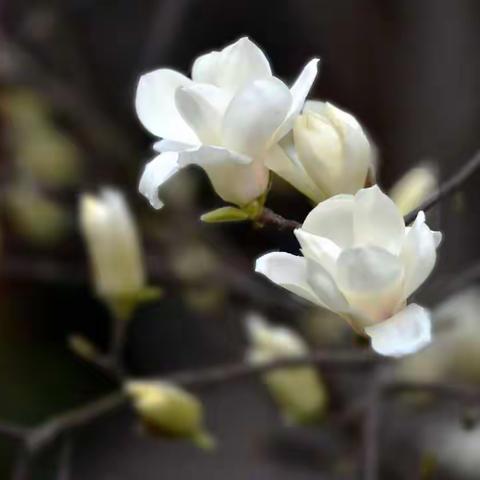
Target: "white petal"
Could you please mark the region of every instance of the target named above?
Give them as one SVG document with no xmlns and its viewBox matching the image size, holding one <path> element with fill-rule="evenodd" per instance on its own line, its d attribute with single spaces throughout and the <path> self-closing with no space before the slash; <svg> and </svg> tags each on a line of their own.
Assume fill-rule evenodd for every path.
<svg viewBox="0 0 480 480">
<path fill-rule="evenodd" d="M 156 136 L 187 143 L 198 143 L 196 136 L 189 126 L 185 122 L 177 110 L 175 103 L 175 93 L 178 87 L 190 85 L 192 81 L 178 72 L 168 69 L 160 69 L 141 76 L 137 87 L 135 104 L 138 117 L 146 129 Z"/>
<path fill-rule="evenodd" d="M 350 305 L 363 313 L 369 324 L 389 318 L 403 301 L 403 286 L 404 270 L 400 259 L 387 251 L 378 247 L 358 247 L 344 250 L 340 255 L 337 262 L 337 271 L 336 280 L 338 286 L 347 299 Z"/>
<path fill-rule="evenodd" d="M 319 305 L 318 299 L 307 282 L 306 265 L 306 261 L 303 257 L 297 256 L 282 252 L 271 252 L 257 259 L 255 267 L 255 271 L 264 275 L 274 283 L 292 292 L 301 297 Z"/>
<path fill-rule="evenodd" d="M 158 197 L 158 190 L 163 183 L 164 183 L 181 168 L 178 163 L 178 153 L 172 152 L 167 152 L 159 155 L 152 160 L 146 165 L 140 180 L 139 187 L 139 191 L 149 200 L 151 205 L 155 208 L 158 209 L 162 207 L 163 203 Z"/>
<path fill-rule="evenodd" d="M 427 345 L 431 340 L 431 319 L 429 311 L 416 304 L 411 304 L 386 321 L 365 328 L 365 333 L 371 337 L 371 343 L 374 350 L 382 355 L 398 357 L 416 352 Z"/>
<path fill-rule="evenodd" d="M 223 128 L 223 144 L 229 148 L 253 156 L 265 151 L 268 143 L 277 128 L 283 120 L 290 106 L 291 100 L 290 92 L 282 81 L 272 77 L 268 79 L 254 81 L 237 93 L 229 105 L 225 114 Z"/>
<path fill-rule="evenodd" d="M 201 83 L 207 83 L 215 85 L 217 81 L 218 69 L 218 65 L 222 55 L 221 52 L 216 51 L 212 51 L 212 52 L 202 55 L 196 59 L 192 67 L 192 77 L 193 81 Z"/>
<path fill-rule="evenodd" d="M 153 144 L 153 148 L 156 152 L 160 153 L 167 152 L 178 152 L 183 150 L 192 149 L 193 145 L 188 144 L 171 140 L 164 139 L 158 141 Z"/>
<path fill-rule="evenodd" d="M 442 240 L 443 236 L 441 232 L 439 231 L 432 231 L 432 234 L 434 239 L 435 247 L 438 248 Z"/>
<path fill-rule="evenodd" d="M 354 217 L 354 241 L 356 246 L 369 245 L 375 245 L 386 249 L 394 254 L 398 254 L 403 243 L 405 234 L 405 226 L 403 218 L 398 209 L 391 199 L 381 191 L 377 185 L 360 190 L 355 196 Z"/>
<path fill-rule="evenodd" d="M 337 313 L 344 314 L 349 313 L 350 309 L 349 304 L 345 297 L 339 289 L 334 278 L 323 265 L 307 257 L 307 274 L 308 282 L 317 296 L 324 305 L 330 310 Z"/>
<path fill-rule="evenodd" d="M 212 83 L 228 91 L 233 95 L 247 84 L 255 80 L 264 79 L 271 76 L 271 71 L 269 63 L 262 50 L 246 37 L 243 37 L 233 44 L 228 46 L 221 51 L 219 56 L 215 56 L 210 59 L 201 61 L 203 64 L 201 68 L 196 68 L 197 71 L 203 70 L 204 74 L 208 71 L 207 78 L 214 79 Z"/>
<path fill-rule="evenodd" d="M 401 258 L 405 266 L 406 273 L 405 292 L 406 297 L 412 294 L 426 279 L 434 268 L 436 260 L 436 237 L 425 223 L 425 213 L 422 211 L 418 213 L 416 220 L 406 235 L 403 247 L 401 253 Z"/>
<path fill-rule="evenodd" d="M 264 193 L 268 185 L 269 174 L 262 162 L 221 147 L 207 145 L 179 153 L 179 165 L 184 166 L 190 164 L 200 165 L 206 172 L 216 193 L 226 201 L 242 206 L 254 200 Z"/>
<path fill-rule="evenodd" d="M 353 115 L 338 108 L 332 104 L 327 102 L 326 107 L 327 112 L 330 119 L 337 129 L 343 141 L 343 156 L 345 164 L 344 171 L 346 177 L 344 181 L 345 187 L 355 185 L 357 190 L 365 185 L 365 183 L 369 168 L 375 161 L 375 153 L 362 127 Z"/>
<path fill-rule="evenodd" d="M 293 123 L 296 117 L 301 111 L 305 102 L 305 100 L 314 82 L 318 72 L 318 65 L 319 59 L 314 58 L 308 62 L 293 85 L 290 90 L 292 97 L 292 103 L 284 121 L 275 134 L 273 142 L 275 143 L 282 139 L 293 127 Z"/>
<path fill-rule="evenodd" d="M 178 110 L 186 122 L 196 134 L 203 144 L 212 144 L 216 145 L 220 144 L 220 138 L 222 119 L 230 99 L 221 89 L 212 85 L 204 84 L 195 84 L 189 86 L 177 88 L 175 96 L 175 102 Z"/>
<path fill-rule="evenodd" d="M 266 153 L 264 159 L 266 166 L 271 170 L 309 198 L 316 203 L 318 203 L 325 198 L 323 193 L 315 184 L 307 173 L 304 167 L 298 159 L 295 149 L 285 149 L 285 146 L 273 145 Z"/>
<path fill-rule="evenodd" d="M 311 211 L 306 218 L 303 224 L 302 229 L 310 233 L 330 239 L 340 247 L 345 248 L 350 247 L 353 243 L 353 219 L 354 197 L 351 195 L 338 195 L 322 202 Z"/>
<path fill-rule="evenodd" d="M 302 229 L 296 229 L 294 233 L 301 246 L 304 257 L 314 260 L 325 268 L 330 275 L 335 276 L 336 274 L 336 263 L 341 251 L 339 247 L 333 242 L 327 238 L 318 236 L 307 232 Z"/>
</svg>

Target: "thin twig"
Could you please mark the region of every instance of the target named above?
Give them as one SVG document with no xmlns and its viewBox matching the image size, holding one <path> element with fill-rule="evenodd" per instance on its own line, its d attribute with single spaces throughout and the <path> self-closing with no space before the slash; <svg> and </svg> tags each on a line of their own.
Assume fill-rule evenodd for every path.
<svg viewBox="0 0 480 480">
<path fill-rule="evenodd" d="M 423 202 L 418 208 L 407 214 L 404 218 L 405 224 L 408 225 L 414 221 L 419 211 L 428 211 L 438 203 L 456 192 L 480 167 L 480 150 L 468 161 L 448 180 L 441 185 L 438 190 Z M 256 221 L 260 225 L 264 226 L 268 225 L 276 228 L 281 231 L 286 230 L 295 230 L 303 225 L 295 220 L 287 219 L 267 208 L 264 208 L 262 213 Z"/>
<path fill-rule="evenodd" d="M 305 356 L 272 360 L 258 365 L 239 363 L 230 364 L 176 373 L 159 378 L 158 380 L 169 381 L 184 387 L 205 387 L 237 380 L 242 378 L 267 372 L 271 370 L 308 364 L 316 364 L 321 365 L 325 368 L 360 368 L 382 360 L 369 352 L 341 351 L 339 352 L 315 352 Z M 88 404 L 53 417 L 42 424 L 24 432 L 24 439 L 29 452 L 35 452 L 50 444 L 56 438 L 63 433 L 91 422 L 126 403 L 127 397 L 123 391 L 119 390 Z"/>
<path fill-rule="evenodd" d="M 61 434 L 77 427 L 87 424 L 122 405 L 126 400 L 126 394 L 120 390 L 92 402 L 86 405 L 56 416 L 48 420 L 31 430 L 26 439 L 26 446 L 30 452 L 35 452 L 49 444 Z"/>
<path fill-rule="evenodd" d="M 480 168 L 480 150 L 468 161 L 448 180 L 443 183 L 435 193 L 428 198 L 416 209 L 405 216 L 405 224 L 409 224 L 414 221 L 419 211 L 427 211 L 444 199 L 456 192 L 463 184 L 466 181 Z"/>
<path fill-rule="evenodd" d="M 269 371 L 281 368 L 294 367 L 309 364 L 321 365 L 324 368 L 362 368 L 369 365 L 383 361 L 382 358 L 369 352 L 347 351 L 329 352 L 319 351 L 296 357 L 281 358 L 258 364 L 238 363 L 224 365 L 206 368 L 201 370 L 176 373 L 163 379 L 169 380 L 179 385 L 186 387 L 201 387 L 233 381 L 246 377 L 254 375 L 262 374 Z"/>
<path fill-rule="evenodd" d="M 266 225 L 273 226 L 281 231 L 286 230 L 294 230 L 301 227 L 302 224 L 294 220 L 287 219 L 267 208 L 263 208 L 262 212 L 259 217 L 255 220 L 258 225 L 264 226 Z"/>
</svg>

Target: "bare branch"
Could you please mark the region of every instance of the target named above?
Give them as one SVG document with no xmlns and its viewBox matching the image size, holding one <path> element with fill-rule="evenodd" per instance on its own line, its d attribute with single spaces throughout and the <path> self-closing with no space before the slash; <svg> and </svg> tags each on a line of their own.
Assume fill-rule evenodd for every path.
<svg viewBox="0 0 480 480">
<path fill-rule="evenodd" d="M 458 172 L 440 186 L 438 190 L 421 204 L 418 208 L 409 213 L 404 218 L 406 226 L 414 221 L 419 211 L 427 211 L 437 204 L 457 191 L 480 167 L 480 150 L 468 161 L 462 166 Z M 295 220 L 287 219 L 265 207 L 257 222 L 259 224 L 272 226 L 281 231 L 288 230 L 295 230 L 303 225 Z"/>
<path fill-rule="evenodd" d="M 405 216 L 405 223 L 408 225 L 414 221 L 419 211 L 427 211 L 444 199 L 456 192 L 480 167 L 480 150 L 475 155 L 460 168 L 450 179 L 443 183 L 435 193 L 428 198 L 416 209 Z"/>
<path fill-rule="evenodd" d="M 287 219 L 267 208 L 263 208 L 261 215 L 254 221 L 258 224 L 262 226 L 267 225 L 276 227 L 279 231 L 290 230 L 294 230 L 301 227 L 302 224 L 294 220 Z"/>
</svg>

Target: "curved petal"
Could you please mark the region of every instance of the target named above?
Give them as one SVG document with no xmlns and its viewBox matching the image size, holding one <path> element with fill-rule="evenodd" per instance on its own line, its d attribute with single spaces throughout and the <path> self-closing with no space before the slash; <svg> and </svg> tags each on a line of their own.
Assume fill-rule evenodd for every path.
<svg viewBox="0 0 480 480">
<path fill-rule="evenodd" d="M 297 256 L 282 252 L 271 252 L 257 259 L 255 267 L 255 271 L 264 275 L 274 283 L 288 290 L 297 295 L 314 303 L 322 305 L 307 282 L 306 265 L 306 261 L 303 257 Z"/>
<path fill-rule="evenodd" d="M 194 84 L 184 87 L 180 87 L 176 90 L 175 99 L 175 103 L 178 110 L 187 124 L 192 128 L 202 143 L 216 145 L 221 144 L 220 138 L 222 119 L 230 99 L 221 89 L 212 85 L 204 84 Z"/>
<path fill-rule="evenodd" d="M 318 72 L 318 65 L 319 59 L 315 58 L 307 63 L 290 90 L 292 97 L 292 102 L 289 110 L 282 124 L 275 133 L 272 143 L 275 143 L 279 141 L 292 129 L 295 118 L 301 111 L 305 102 L 305 100 L 314 82 Z"/>
<path fill-rule="evenodd" d="M 398 357 L 416 352 L 427 345 L 431 340 L 431 317 L 429 311 L 416 304 L 411 304 L 387 320 L 383 322 L 365 328 L 365 332 L 371 339 L 372 348 L 377 352 L 382 355 Z"/>
<path fill-rule="evenodd" d="M 336 274 L 336 262 L 342 250 L 332 241 L 324 237 L 320 237 L 307 232 L 302 229 L 296 229 L 294 233 L 301 246 L 304 257 L 314 260 L 325 268 L 330 275 L 335 276 Z"/>
<path fill-rule="evenodd" d="M 337 273 L 336 278 L 337 284 L 351 306 L 363 313 L 369 324 L 391 317 L 403 300 L 403 291 L 404 270 L 400 259 L 387 251 L 378 247 L 358 247 L 345 250 L 340 254 L 337 263 Z"/>
<path fill-rule="evenodd" d="M 322 202 L 311 211 L 306 218 L 303 224 L 302 229 L 310 233 L 329 239 L 342 248 L 347 248 L 353 245 L 353 220 L 354 198 L 352 195 L 338 195 Z"/>
<path fill-rule="evenodd" d="M 216 85 L 217 81 L 218 69 L 218 65 L 221 59 L 222 53 L 218 51 L 212 51 L 212 52 L 199 56 L 194 62 L 191 75 L 194 82 L 205 83 Z"/>
<path fill-rule="evenodd" d="M 211 146 L 206 145 L 179 153 L 179 165 L 184 166 L 190 164 L 200 165 L 206 172 L 216 193 L 224 200 L 241 206 L 245 205 L 262 195 L 268 186 L 269 174 L 262 162 L 221 147 Z"/>
<path fill-rule="evenodd" d="M 166 152 L 157 156 L 146 165 L 141 177 L 139 185 L 139 192 L 146 197 L 154 208 L 158 209 L 162 207 L 163 203 L 158 197 L 158 189 L 172 176 L 181 168 L 178 162 L 178 153 L 172 152 Z"/>
<path fill-rule="evenodd" d="M 252 81 L 267 78 L 271 76 L 271 71 L 269 63 L 262 50 L 247 37 L 242 37 L 236 42 L 226 47 L 220 52 L 212 52 L 201 57 L 195 62 L 192 72 L 192 78 L 196 81 L 204 81 L 215 85 L 227 91 L 232 95 Z"/>
<path fill-rule="evenodd" d="M 405 266 L 405 297 L 411 295 L 426 279 L 434 268 L 436 260 L 436 239 L 433 233 L 425 223 L 425 214 L 421 210 L 418 214 L 414 223 L 406 235 L 404 244 L 401 253 L 401 258 Z"/>
<path fill-rule="evenodd" d="M 271 170 L 313 201 L 318 203 L 325 198 L 323 193 L 314 183 L 299 160 L 298 159 L 295 149 L 285 149 L 278 145 L 273 145 L 266 153 L 264 157 L 264 161 L 267 168 Z"/>
<path fill-rule="evenodd" d="M 348 302 L 343 294 L 338 287 L 334 278 L 323 265 L 307 257 L 307 276 L 308 282 L 319 299 L 329 310 L 341 314 L 349 313 L 350 307 Z"/>
<path fill-rule="evenodd" d="M 394 254 L 398 254 L 402 246 L 405 235 L 405 224 L 400 212 L 391 199 L 381 191 L 377 185 L 371 187 L 359 190 L 355 196 L 354 217 L 354 242 L 356 246 L 368 245 L 372 245 L 384 248 Z"/>
<path fill-rule="evenodd" d="M 156 136 L 187 143 L 198 143 L 196 136 L 189 126 L 186 123 L 178 111 L 175 104 L 175 93 L 177 88 L 192 84 L 191 80 L 176 71 L 168 69 L 160 69 L 141 76 L 137 87 L 135 103 L 136 111 L 139 119 L 146 129 Z"/>
<path fill-rule="evenodd" d="M 153 144 L 153 150 L 159 153 L 168 152 L 178 152 L 184 150 L 190 149 L 195 146 L 188 144 L 171 140 L 164 139 L 158 141 Z"/>
<path fill-rule="evenodd" d="M 254 156 L 267 149 L 267 145 L 273 134 L 284 118 L 291 104 L 291 95 L 284 83 L 272 76 L 271 78 L 252 82 L 234 96 L 225 114 L 223 124 L 223 144 L 231 149 Z"/>
</svg>

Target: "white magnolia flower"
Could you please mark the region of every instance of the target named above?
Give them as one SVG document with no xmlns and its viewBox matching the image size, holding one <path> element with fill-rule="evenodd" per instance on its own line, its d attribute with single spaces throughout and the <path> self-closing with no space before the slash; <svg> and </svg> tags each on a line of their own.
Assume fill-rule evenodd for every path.
<svg viewBox="0 0 480 480">
<path fill-rule="evenodd" d="M 350 114 L 327 102 L 306 101 L 302 114 L 295 119 L 293 134 L 285 138 L 272 152 L 267 161 L 268 167 L 317 203 L 336 194 L 343 193 L 353 194 L 365 186 L 369 171 L 373 171 L 375 163 L 375 150 L 358 121 Z"/>
<path fill-rule="evenodd" d="M 103 297 L 112 297 L 135 294 L 143 288 L 145 283 L 145 273 L 138 233 L 131 213 L 121 193 L 112 189 L 103 189 L 99 196 L 83 194 L 80 199 L 80 220 L 82 232 L 86 240 L 91 263 L 93 278 L 97 293 Z"/>
<path fill-rule="evenodd" d="M 303 224 L 295 233 L 302 249 L 303 257 L 275 251 L 257 259 L 256 269 L 275 283 L 317 304 L 336 312 L 343 317 L 360 333 L 370 336 L 374 350 L 384 355 L 399 356 L 416 351 L 428 343 L 431 337 L 431 325 L 429 313 L 417 304 L 406 305 L 406 300 L 425 280 L 433 269 L 436 259 L 436 249 L 441 239 L 441 233 L 431 231 L 425 223 L 425 215 L 421 211 L 411 227 L 405 227 L 403 218 L 394 203 L 376 186 L 359 190 L 355 195 L 340 194 L 321 203 L 310 212 Z"/>
<path fill-rule="evenodd" d="M 277 403 L 287 421 L 300 422 L 305 422 L 319 417 L 323 411 L 327 400 L 324 386 L 314 368 L 310 366 L 301 366 L 278 369 L 264 374 L 263 379 L 271 394 Z M 250 314 L 247 320 L 247 327 L 251 345 L 247 353 L 247 361 L 256 364 L 281 358 L 296 357 L 308 354 L 308 348 L 305 342 L 297 333 L 283 326 L 273 326 L 269 324 L 260 316 L 256 314 Z"/>
<path fill-rule="evenodd" d="M 272 75 L 269 63 L 263 52 L 246 37 L 220 51 L 215 51 L 201 56 L 194 61 L 191 79 L 171 69 L 160 69 L 141 76 L 136 95 L 136 109 L 138 117 L 148 131 L 163 139 L 155 144 L 155 148 L 160 154 L 147 164 L 142 176 L 139 189 L 157 209 L 163 204 L 158 197 L 158 188 L 180 169 L 191 164 L 199 165 L 206 171 L 215 190 L 224 200 L 242 206 L 256 199 L 267 189 L 269 174 L 265 161 L 268 150 L 287 134 L 302 107 L 317 73 L 317 58 L 310 61 L 290 89 L 281 81 Z"/>
</svg>

